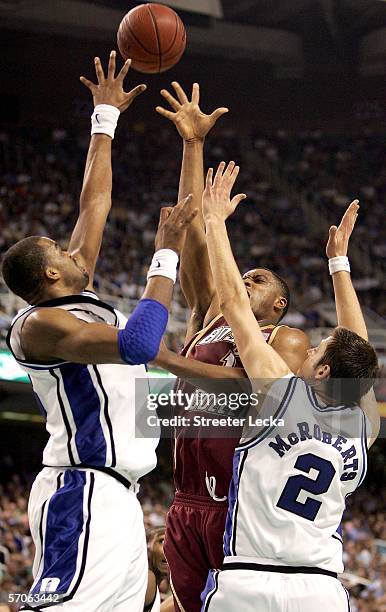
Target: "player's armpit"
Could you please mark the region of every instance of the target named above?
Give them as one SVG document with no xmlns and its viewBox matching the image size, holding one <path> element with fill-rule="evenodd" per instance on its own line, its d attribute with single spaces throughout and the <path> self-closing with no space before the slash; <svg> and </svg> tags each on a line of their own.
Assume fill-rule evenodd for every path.
<svg viewBox="0 0 386 612">
<path fill-rule="evenodd" d="M 47 362 L 58 359 L 78 363 L 92 364 L 111 363 L 123 363 L 119 350 L 118 341 L 118 329 L 103 323 L 87 323 L 80 320 L 70 313 L 62 309 L 50 308 L 41 308 L 30 315 L 26 320 L 22 330 L 21 343 L 24 354 L 28 360 Z"/>
<path fill-rule="evenodd" d="M 307 351 L 310 347 L 310 342 L 308 336 L 301 330 L 285 326 L 279 327 L 279 329 L 271 345 L 282 358 L 284 360 L 291 371 L 296 374 L 301 366 L 304 362 L 307 356 Z"/>
</svg>

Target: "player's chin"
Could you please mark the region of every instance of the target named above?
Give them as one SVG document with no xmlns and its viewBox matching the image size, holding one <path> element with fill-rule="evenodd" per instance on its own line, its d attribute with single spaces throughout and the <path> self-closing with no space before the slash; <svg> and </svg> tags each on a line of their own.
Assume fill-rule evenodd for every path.
<svg viewBox="0 0 386 612">
<path fill-rule="evenodd" d="M 158 566 L 158 570 L 159 570 L 161 574 L 166 575 L 168 572 L 168 564 L 166 560 L 167 559 L 163 559 L 159 562 Z"/>
</svg>

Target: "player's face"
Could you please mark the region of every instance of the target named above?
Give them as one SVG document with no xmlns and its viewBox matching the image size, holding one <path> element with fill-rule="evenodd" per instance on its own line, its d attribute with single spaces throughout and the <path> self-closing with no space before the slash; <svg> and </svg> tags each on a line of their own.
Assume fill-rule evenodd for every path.
<svg viewBox="0 0 386 612">
<path fill-rule="evenodd" d="M 326 378 L 329 374 L 329 366 L 317 365 L 322 359 L 328 345 L 332 340 L 332 335 L 329 338 L 323 339 L 317 347 L 309 349 L 307 352 L 307 357 L 299 371 L 299 376 L 306 379 Z"/>
<path fill-rule="evenodd" d="M 257 320 L 270 319 L 276 319 L 280 311 L 278 309 L 285 307 L 285 299 L 280 295 L 278 285 L 276 279 L 270 271 L 265 269 L 252 269 L 242 276 L 250 300 L 251 308 Z"/>
<path fill-rule="evenodd" d="M 89 280 L 89 276 L 87 271 L 81 264 L 78 257 L 70 254 L 62 249 L 59 244 L 52 240 L 47 238 L 42 238 L 41 241 L 46 251 L 47 269 L 52 269 L 59 275 L 61 280 L 70 288 L 75 291 L 82 291 L 87 287 Z"/>
<path fill-rule="evenodd" d="M 151 547 L 153 557 L 153 561 L 154 565 L 158 570 L 162 574 L 167 574 L 168 568 L 167 560 L 166 560 L 163 549 L 164 541 L 164 537 L 165 539 L 164 533 L 161 533 L 155 537 L 152 542 Z"/>
</svg>

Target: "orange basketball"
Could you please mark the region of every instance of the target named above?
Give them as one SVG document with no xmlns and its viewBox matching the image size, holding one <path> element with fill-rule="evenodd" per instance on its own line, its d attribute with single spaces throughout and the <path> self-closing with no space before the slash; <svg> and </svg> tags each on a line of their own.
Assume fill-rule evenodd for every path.
<svg viewBox="0 0 386 612">
<path fill-rule="evenodd" d="M 175 11 L 168 7 L 160 4 L 150 3 L 134 8 L 125 15 L 120 24 L 117 34 L 117 42 L 119 50 L 124 60 L 131 58 L 132 62 L 131 66 L 138 71 L 146 73 L 158 73 L 166 71 L 175 65 L 180 59 L 186 47 L 186 31 L 183 23 Z"/>
</svg>

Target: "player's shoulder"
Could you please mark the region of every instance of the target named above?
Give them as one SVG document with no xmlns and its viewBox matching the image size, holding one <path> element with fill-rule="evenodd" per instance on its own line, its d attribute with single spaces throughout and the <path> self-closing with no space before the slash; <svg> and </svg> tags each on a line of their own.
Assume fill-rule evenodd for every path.
<svg viewBox="0 0 386 612">
<path fill-rule="evenodd" d="M 77 321 L 76 317 L 68 311 L 59 308 L 51 307 L 38 307 L 30 311 L 32 312 L 26 317 L 23 326 L 23 336 L 27 333 L 33 332 L 34 334 L 39 333 L 45 333 L 51 331 L 65 329 L 69 324 Z"/>
<path fill-rule="evenodd" d="M 273 346 L 281 344 L 291 345 L 294 348 L 298 347 L 304 349 L 310 348 L 310 341 L 308 336 L 303 330 L 285 325 L 278 325 L 274 331 L 274 336 L 271 343 Z"/>
</svg>

